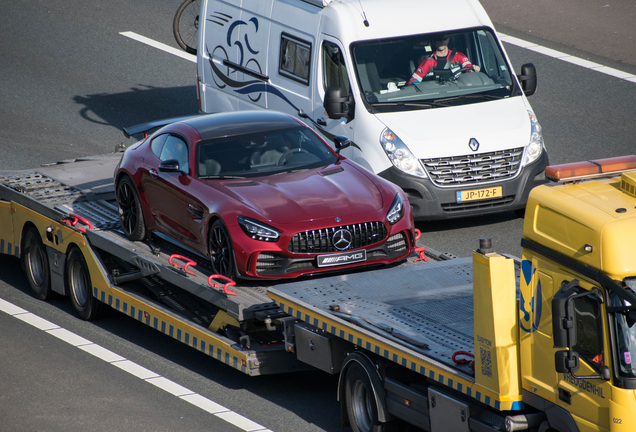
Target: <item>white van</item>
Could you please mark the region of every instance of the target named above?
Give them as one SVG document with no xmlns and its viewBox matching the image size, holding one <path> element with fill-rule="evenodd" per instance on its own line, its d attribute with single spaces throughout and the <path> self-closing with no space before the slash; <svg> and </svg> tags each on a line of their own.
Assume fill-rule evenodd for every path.
<svg viewBox="0 0 636 432">
<path fill-rule="evenodd" d="M 536 73 L 533 64 L 522 65 L 521 75 L 516 76 L 487 14 L 477 0 L 332 0 L 209 0 L 202 2 L 198 47 L 198 96 L 202 113 L 260 108 L 284 111 L 300 118 L 330 140 L 342 135 L 353 143 L 341 151 L 343 155 L 402 188 L 407 194 L 416 220 L 434 220 L 514 210 L 523 211 L 530 188 L 544 182 L 544 168 L 549 164 L 539 124 L 526 98 L 536 90 Z"/>
</svg>

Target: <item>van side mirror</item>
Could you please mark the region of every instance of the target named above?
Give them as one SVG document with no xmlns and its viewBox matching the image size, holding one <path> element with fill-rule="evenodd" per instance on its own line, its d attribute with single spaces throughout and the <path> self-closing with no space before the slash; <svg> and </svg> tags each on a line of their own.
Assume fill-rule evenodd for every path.
<svg viewBox="0 0 636 432">
<path fill-rule="evenodd" d="M 333 141 L 335 146 L 336 152 L 337 153 L 339 154 L 342 149 L 343 151 L 343 149 L 351 146 L 351 142 L 348 137 L 340 136 L 334 136 Z"/>
<path fill-rule="evenodd" d="M 521 66 L 521 74 L 516 76 L 520 82 L 523 91 L 526 96 L 532 96 L 536 91 L 537 87 L 537 83 L 536 68 L 532 63 L 528 63 Z"/>
<path fill-rule="evenodd" d="M 326 90 L 324 102 L 323 106 L 329 118 L 334 119 L 339 119 L 343 117 L 347 118 L 347 123 L 354 119 L 354 101 L 352 96 L 344 97 L 341 96 L 341 89 L 338 87 L 328 87 Z"/>
</svg>

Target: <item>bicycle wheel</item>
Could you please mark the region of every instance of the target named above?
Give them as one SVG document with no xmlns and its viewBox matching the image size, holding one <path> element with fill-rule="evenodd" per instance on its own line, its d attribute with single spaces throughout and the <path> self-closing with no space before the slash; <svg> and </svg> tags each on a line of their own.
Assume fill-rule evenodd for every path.
<svg viewBox="0 0 636 432">
<path fill-rule="evenodd" d="M 176 41 L 180 47 L 190 54 L 197 54 L 198 32 L 199 22 L 200 0 L 184 0 L 177 10 L 173 22 L 173 31 Z"/>
</svg>

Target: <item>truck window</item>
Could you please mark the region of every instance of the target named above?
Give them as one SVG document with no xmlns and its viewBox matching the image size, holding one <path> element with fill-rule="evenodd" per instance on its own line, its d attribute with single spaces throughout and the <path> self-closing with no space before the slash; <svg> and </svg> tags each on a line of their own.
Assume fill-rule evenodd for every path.
<svg viewBox="0 0 636 432">
<path fill-rule="evenodd" d="M 618 362 L 616 369 L 620 376 L 633 378 L 636 377 L 636 323 L 628 318 L 625 314 L 619 313 L 614 313 L 613 315 L 616 346 L 613 349 Z M 632 306 L 628 302 L 620 299 L 617 295 L 613 294 L 611 298 L 612 306 L 619 307 Z"/>
<path fill-rule="evenodd" d="M 349 80 L 341 50 L 339 46 L 326 40 L 323 44 L 323 72 L 324 88 L 333 87 L 337 87 L 341 89 L 341 96 L 345 97 L 350 95 L 350 87 Z"/>
<path fill-rule="evenodd" d="M 603 334 L 602 319 L 600 311 L 600 304 L 598 300 L 592 296 L 587 296 L 574 299 L 575 319 L 577 330 L 577 342 L 574 349 L 580 356 L 584 360 L 589 364 L 597 368 L 605 365 L 603 347 L 603 343 L 604 339 Z"/>
<path fill-rule="evenodd" d="M 311 51 L 312 47 L 311 43 L 295 38 L 290 35 L 284 33 L 281 35 L 279 73 L 286 77 L 304 84 L 309 85 L 310 72 L 311 68 Z"/>
</svg>

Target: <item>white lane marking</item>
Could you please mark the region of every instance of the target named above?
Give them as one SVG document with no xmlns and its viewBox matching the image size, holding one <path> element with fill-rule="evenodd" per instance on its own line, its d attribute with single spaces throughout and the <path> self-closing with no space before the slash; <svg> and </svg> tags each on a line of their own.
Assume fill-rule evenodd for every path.
<svg viewBox="0 0 636 432">
<path fill-rule="evenodd" d="M 499 33 L 500 39 L 504 42 L 526 49 L 531 50 L 550 57 L 564 61 L 617 78 L 636 83 L 636 75 L 625 72 L 577 57 L 549 48 L 511 36 Z M 169 53 L 195 63 L 197 62 L 197 57 L 193 55 L 167 45 L 130 31 L 120 32 L 121 36 L 122 35 Z"/>
<path fill-rule="evenodd" d="M 127 37 L 166 52 L 190 61 L 196 63 L 197 61 L 197 57 L 182 50 L 174 48 L 146 37 L 130 31 L 126 31 L 124 32 L 120 32 L 120 34 Z"/>
<path fill-rule="evenodd" d="M 567 62 L 614 77 L 636 83 L 636 75 L 635 75 L 609 67 L 555 50 L 514 37 L 499 33 L 500 39 L 504 42 L 526 49 L 531 50 L 550 57 Z"/>
<path fill-rule="evenodd" d="M 183 400 L 247 432 L 273 432 L 261 425 L 201 395 L 194 392 L 187 388 L 125 358 L 111 351 L 59 326 L 5 300 L 0 298 L 0 310 L 53 336 L 98 358 Z"/>
</svg>

